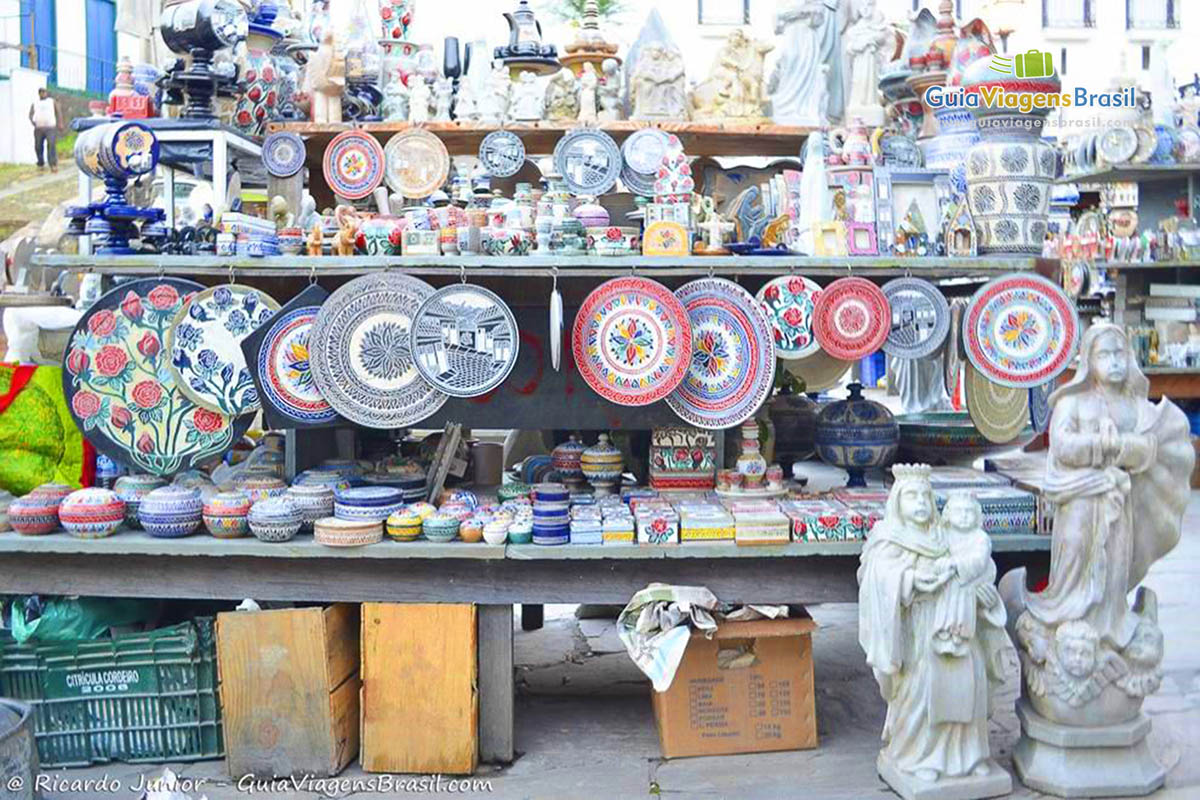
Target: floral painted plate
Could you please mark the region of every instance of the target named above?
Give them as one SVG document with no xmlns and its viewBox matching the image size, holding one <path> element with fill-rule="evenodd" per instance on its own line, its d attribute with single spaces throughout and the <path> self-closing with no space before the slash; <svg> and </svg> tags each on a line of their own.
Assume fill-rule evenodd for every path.
<svg viewBox="0 0 1200 800">
<path fill-rule="evenodd" d="M 312 374 L 309 346 L 312 324 L 322 304 L 328 297 L 328 292 L 318 285 L 309 286 L 282 307 L 269 323 L 260 327 L 242 342 L 242 349 L 258 392 L 267 426 L 271 428 L 300 428 L 335 424 L 339 419 L 338 415 L 320 393 Z"/>
<path fill-rule="evenodd" d="M 572 341 L 574 359 L 580 374 L 596 393 L 613 403 L 628 406 L 648 405 L 667 396 L 682 382 L 688 370 L 691 348 L 691 331 L 687 310 L 670 290 L 657 282 L 642 277 L 623 277 L 610 280 L 593 290 L 584 301 L 575 318 Z"/>
<path fill-rule="evenodd" d="M 1010 387 L 1027 388 L 1053 380 L 1069 366 L 1075 355 L 1079 341 L 1079 320 L 1074 304 L 1062 289 L 1047 279 L 1030 272 L 1009 274 L 990 281 L 975 293 L 963 316 L 963 340 L 967 357 L 973 365 L 993 382 Z"/>
<path fill-rule="evenodd" d="M 123 283 L 100 298 L 78 322 L 66 351 L 63 374 L 64 396 L 76 422 L 88 440 L 103 454 L 140 472 L 166 476 L 218 457 L 245 433 L 252 420 L 252 414 L 236 419 L 197 406 L 178 389 L 163 344 L 175 315 L 192 295 L 205 289 L 194 281 L 172 278 L 153 278 Z"/>
<path fill-rule="evenodd" d="M 411 349 L 418 371 L 434 387 L 453 397 L 474 397 L 485 394 L 500 385 L 511 372 L 516 363 L 519 350 L 519 335 L 515 319 L 510 309 L 499 296 L 485 288 L 466 284 L 453 284 L 435 291 L 418 309 L 411 329 Z"/>
<path fill-rule="evenodd" d="M 420 199 L 427 197 L 441 187 L 447 179 L 450 167 L 450 157 L 444 143 L 435 135 L 424 129 L 414 128 L 405 130 L 392 136 L 383 151 L 388 186 L 395 192 L 407 198 Z"/>
<path fill-rule="evenodd" d="M 766 283 L 756 295 L 772 326 L 777 356 L 781 359 L 803 359 L 819 349 L 812 327 L 815 304 L 822 291 L 819 285 L 807 278 L 795 274 L 776 278 Z"/>
<path fill-rule="evenodd" d="M 171 359 L 170 367 L 180 390 L 197 405 L 231 416 L 236 416 L 259 409 L 258 393 L 241 348 L 241 342 L 257 328 L 271 318 L 280 307 L 275 300 L 254 287 L 236 284 L 227 284 L 206 289 L 192 296 L 191 300 L 177 311 L 167 334 L 166 347 Z"/>
<path fill-rule="evenodd" d="M 411 324 L 421 304 L 433 294 L 433 288 L 418 279 L 397 273 L 386 272 L 358 277 L 337 289 L 321 307 L 310 334 L 310 360 L 318 390 L 338 413 L 357 424 L 380 429 L 402 428 L 432 415 L 444 404 L 448 396 L 432 387 L 418 372 L 410 350 Z"/>
<path fill-rule="evenodd" d="M 925 357 L 936 351 L 944 343 L 949 331 L 949 305 L 939 289 L 928 281 L 917 278 L 905 277 L 890 281 L 881 288 L 888 301 L 891 313 L 890 329 L 883 345 L 884 352 L 896 358 L 916 359 Z"/>
<path fill-rule="evenodd" d="M 968 411 L 973 422 L 982 435 L 993 443 L 1002 444 L 1016 440 L 1030 423 L 1029 393 L 1027 389 L 1000 385 L 969 364 L 966 370 L 965 388 Z"/>
<path fill-rule="evenodd" d="M 665 400 L 680 418 L 695 426 L 710 429 L 722 429 L 737 426 L 754 414 L 770 395 L 774 382 L 775 352 L 771 326 L 763 310 L 746 290 L 731 281 L 714 277 L 688 282 L 675 293 L 687 311 L 692 333 L 691 357 L 686 377 Z"/>
<path fill-rule="evenodd" d="M 888 336 L 891 322 L 890 304 L 883 291 L 870 280 L 854 277 L 837 279 L 825 288 L 816 302 L 813 314 L 813 331 L 821 347 L 833 357 L 845 360 L 856 360 L 872 354 L 881 348 Z"/>
<path fill-rule="evenodd" d="M 385 169 L 384 149 L 371 134 L 357 130 L 347 130 L 337 135 L 331 140 L 324 153 L 323 170 L 326 183 L 338 196 L 352 200 L 364 198 L 370 195 L 383 181 Z"/>
</svg>

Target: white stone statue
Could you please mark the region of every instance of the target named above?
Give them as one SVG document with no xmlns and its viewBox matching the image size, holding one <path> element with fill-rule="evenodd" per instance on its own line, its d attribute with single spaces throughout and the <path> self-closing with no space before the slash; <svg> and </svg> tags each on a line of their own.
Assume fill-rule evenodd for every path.
<svg viewBox="0 0 1200 800">
<path fill-rule="evenodd" d="M 432 94 L 428 83 L 422 76 L 414 73 L 411 78 L 412 83 L 410 87 L 409 106 L 409 122 L 415 124 L 429 121 L 432 101 Z"/>
<path fill-rule="evenodd" d="M 510 103 L 511 81 L 508 69 L 501 64 L 497 64 L 490 74 L 487 86 L 479 101 L 479 112 L 480 122 L 492 125 L 499 125 L 506 119 Z"/>
<path fill-rule="evenodd" d="M 435 109 L 433 121 L 442 122 L 451 122 L 451 110 L 453 103 L 454 93 L 453 80 L 446 77 L 438 77 L 434 85 L 434 101 Z"/>
<path fill-rule="evenodd" d="M 616 121 L 622 119 L 623 113 L 623 75 L 618 61 L 614 58 L 607 58 L 602 64 L 603 77 L 598 89 L 598 95 L 600 107 L 599 117 L 600 121 Z"/>
<path fill-rule="evenodd" d="M 326 31 L 317 50 L 309 60 L 305 70 L 305 85 L 310 98 L 311 120 L 318 123 L 340 123 L 342 119 L 342 96 L 345 86 L 345 62 L 344 55 L 338 46 L 332 31 Z"/>
<path fill-rule="evenodd" d="M 763 79 L 766 54 L 775 49 L 773 45 L 751 39 L 742 29 L 734 29 L 714 57 L 708 78 L 695 87 L 692 97 L 693 115 L 699 119 L 717 118 L 747 122 L 758 122 L 764 118 L 764 94 Z"/>
<path fill-rule="evenodd" d="M 577 119 L 580 107 L 579 92 L 576 78 L 572 70 L 564 67 L 547 82 L 545 93 L 545 116 L 549 121 L 558 122 L 572 122 Z"/>
<path fill-rule="evenodd" d="M 519 80 L 513 84 L 509 112 L 510 119 L 519 122 L 533 122 L 540 121 L 543 117 L 544 111 L 545 95 L 537 81 L 535 73 L 528 71 L 521 71 Z"/>
<path fill-rule="evenodd" d="M 880 102 L 878 86 L 880 70 L 884 60 L 891 57 L 895 44 L 895 33 L 876 5 L 875 0 L 855 0 L 853 8 L 854 19 L 846 31 L 843 42 L 849 76 L 849 88 L 845 103 L 845 119 L 861 118 L 867 126 L 878 127 L 884 123 L 884 110 Z"/>
<path fill-rule="evenodd" d="M 933 495 L 929 465 L 896 465 L 883 519 L 874 525 L 863 551 L 859 571 L 859 640 L 888 708 L 877 765 L 881 777 L 903 798 L 983 798 L 1011 792 L 1011 777 L 990 758 L 988 726 L 993 691 L 1002 682 L 1013 651 L 1005 629 L 1005 609 L 993 584 L 995 573 L 989 537 L 981 529 L 982 512 L 971 494 L 955 495 L 940 520 Z"/>
<path fill-rule="evenodd" d="M 598 115 L 597 103 L 600 80 L 594 62 L 585 62 L 578 80 L 578 120 L 583 123 L 593 123 L 597 121 Z"/>
<path fill-rule="evenodd" d="M 815 126 L 840 120 L 843 115 L 845 92 L 843 85 L 841 35 L 846 23 L 846 0 L 778 0 L 775 21 L 775 31 L 778 38 L 778 56 L 768 84 L 772 119 L 779 124 Z M 828 71 L 822 78 L 821 66 L 828 66 Z M 818 85 L 824 88 L 824 97 L 817 91 Z"/>
<path fill-rule="evenodd" d="M 1094 323 L 1083 336 L 1076 376 L 1051 395 L 1050 447 L 1043 493 L 1055 509 L 1049 582 L 1040 594 L 1027 591 L 1024 568 L 1005 574 L 1000 586 L 1023 663 L 1023 695 L 1017 707 L 1023 733 L 1014 753 L 1014 765 L 1025 784 L 1044 792 L 1075 797 L 1149 794 L 1161 786 L 1165 775 L 1145 744 L 1150 720 L 1140 711 L 1145 695 L 1157 689 L 1162 636 L 1157 624 L 1157 599 L 1151 589 L 1138 587 L 1151 565 L 1178 544 L 1195 457 L 1186 416 L 1167 398 L 1155 404 L 1147 400 L 1149 385 L 1122 328 L 1109 323 Z M 1131 610 L 1126 597 L 1137 588 L 1137 598 Z"/>
<path fill-rule="evenodd" d="M 656 44 L 642 48 L 630 79 L 631 118 L 641 120 L 648 119 L 689 120 L 689 104 L 686 86 L 685 64 L 681 52 L 672 45 Z"/>
<path fill-rule="evenodd" d="M 468 122 L 479 121 L 479 110 L 474 81 L 465 79 L 460 82 L 459 88 L 455 95 L 454 106 L 454 116 L 456 120 Z"/>
<path fill-rule="evenodd" d="M 391 78 L 384 87 L 384 98 L 381 105 L 381 115 L 384 121 L 393 122 L 403 122 L 408 120 L 409 114 L 409 94 L 408 89 L 402 78 L 398 75 Z"/>
</svg>

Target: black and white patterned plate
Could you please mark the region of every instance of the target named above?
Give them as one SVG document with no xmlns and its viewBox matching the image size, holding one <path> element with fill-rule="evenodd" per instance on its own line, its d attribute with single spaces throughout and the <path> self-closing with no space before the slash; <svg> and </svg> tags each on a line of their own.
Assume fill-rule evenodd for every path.
<svg viewBox="0 0 1200 800">
<path fill-rule="evenodd" d="M 891 307 L 891 322 L 889 332 L 882 349 L 889 355 L 898 358 L 913 359 L 925 357 L 936 351 L 946 339 L 950 328 L 949 305 L 939 289 L 929 282 L 920 278 L 904 277 L 890 281 L 882 287 Z"/>
<path fill-rule="evenodd" d="M 455 284 L 439 289 L 423 302 L 415 315 L 411 331 L 411 349 L 418 372 L 435 388 L 453 397 L 474 397 L 485 394 L 500 385 L 515 367 L 519 349 L 519 333 L 512 312 L 499 296 L 485 288 L 467 284 Z"/>
</svg>

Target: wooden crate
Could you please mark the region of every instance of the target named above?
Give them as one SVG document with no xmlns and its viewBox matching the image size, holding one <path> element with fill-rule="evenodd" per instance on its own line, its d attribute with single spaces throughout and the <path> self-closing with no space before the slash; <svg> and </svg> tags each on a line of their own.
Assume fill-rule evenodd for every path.
<svg viewBox="0 0 1200 800">
<path fill-rule="evenodd" d="M 335 776 L 359 753 L 359 605 L 343 603 L 326 607 L 222 613 L 217 618 L 217 649 L 227 762 L 231 776 L 283 777 L 296 775 Z"/>
<path fill-rule="evenodd" d="M 362 696 L 361 765 L 369 772 L 470 774 L 478 764 L 478 721 L 476 609 L 473 605 L 364 603 L 362 607 Z"/>
</svg>

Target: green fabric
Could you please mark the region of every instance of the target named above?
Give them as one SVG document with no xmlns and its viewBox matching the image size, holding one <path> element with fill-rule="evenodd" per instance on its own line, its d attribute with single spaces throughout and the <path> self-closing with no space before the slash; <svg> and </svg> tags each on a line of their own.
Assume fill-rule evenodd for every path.
<svg viewBox="0 0 1200 800">
<path fill-rule="evenodd" d="M 84 456 L 83 437 L 70 414 L 63 392 L 61 367 L 43 366 L 35 370 L 29 382 L 0 415 L 0 487 L 16 496 L 23 496 L 41 483 L 56 482 L 79 488 Z M 0 397 L 8 394 L 16 367 L 12 365 L 0 365 Z"/>
</svg>

